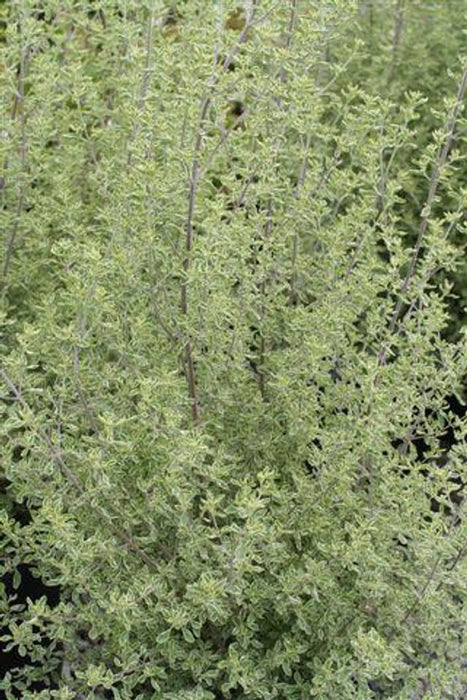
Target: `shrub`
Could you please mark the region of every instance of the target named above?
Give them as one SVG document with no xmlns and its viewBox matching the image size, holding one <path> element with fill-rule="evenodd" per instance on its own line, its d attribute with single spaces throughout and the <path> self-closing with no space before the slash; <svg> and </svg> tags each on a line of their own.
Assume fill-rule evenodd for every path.
<svg viewBox="0 0 467 700">
<path fill-rule="evenodd" d="M 467 356 L 464 339 L 445 339 L 451 286 L 438 272 L 455 273 L 461 255 L 450 237 L 465 230 L 463 173 L 465 62 L 456 62 L 457 85 L 445 74 L 446 98 L 432 117 L 438 125 L 426 147 L 417 141 L 418 124 L 429 108 L 421 92 L 378 96 L 363 72 L 360 86 L 355 66 L 363 65 L 359 5 L 347 0 L 228 3 L 114 0 L 23 1 L 11 4 L 4 35 L 4 217 L 6 236 L 2 269 L 2 397 L 1 452 L 11 500 L 28 505 L 29 521 L 18 522 L 11 507 L 2 512 L 3 573 L 12 573 L 25 564 L 62 593 L 54 607 L 43 598 L 20 605 L 7 587 L 3 592 L 4 643 L 24 657 L 25 667 L 7 674 L 1 683 L 6 697 L 212 700 L 224 698 L 405 698 L 462 693 L 466 525 L 458 492 L 465 477 L 465 422 L 447 398 L 460 400 Z M 421 208 L 408 203 L 414 180 L 424 187 Z"/>
</svg>

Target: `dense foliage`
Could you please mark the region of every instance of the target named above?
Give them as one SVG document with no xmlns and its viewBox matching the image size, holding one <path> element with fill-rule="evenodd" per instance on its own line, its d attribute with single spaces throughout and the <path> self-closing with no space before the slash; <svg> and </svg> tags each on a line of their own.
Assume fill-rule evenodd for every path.
<svg viewBox="0 0 467 700">
<path fill-rule="evenodd" d="M 282 0 L 212 0 L 12 0 L 2 7 L 2 183 L 0 438 L 2 494 L 2 643 L 24 660 L 0 682 L 6 698 L 152 698 L 158 700 L 462 698 L 466 685 L 466 521 L 461 490 L 467 476 L 462 384 L 467 358 L 461 315 L 465 275 L 462 254 L 467 193 L 465 164 L 467 63 L 462 51 L 467 26 L 465 0 Z M 15 592 L 24 566 L 61 591 L 56 605 L 43 597 L 22 603 Z"/>
</svg>

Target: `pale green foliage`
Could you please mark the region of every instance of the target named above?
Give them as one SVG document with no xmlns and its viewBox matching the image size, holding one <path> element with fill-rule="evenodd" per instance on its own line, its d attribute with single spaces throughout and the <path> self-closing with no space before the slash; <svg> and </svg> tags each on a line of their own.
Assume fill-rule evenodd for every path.
<svg viewBox="0 0 467 700">
<path fill-rule="evenodd" d="M 32 521 L 21 526 L 6 508 L 2 516 L 4 572 L 28 562 L 48 582 L 62 585 L 62 601 L 52 609 L 43 599 L 19 608 L 5 593 L 1 612 L 11 631 L 2 638 L 40 664 L 2 682 L 6 697 L 16 697 L 7 685 L 15 682 L 25 698 L 153 698 L 158 700 L 407 698 L 462 693 L 466 524 L 461 505 L 448 496 L 465 474 L 465 423 L 449 409 L 446 396 L 460 395 L 467 360 L 464 341 L 446 341 L 450 287 L 438 271 L 456 272 L 461 255 L 451 236 L 461 231 L 465 201 L 465 121 L 456 92 L 464 68 L 453 33 L 451 75 L 435 73 L 442 93 L 431 104 L 423 91 L 437 64 L 426 66 L 425 81 L 418 87 L 409 66 L 397 71 L 415 44 L 429 51 L 426 35 L 404 37 L 404 54 L 391 53 L 391 13 L 376 21 L 375 35 L 365 34 L 366 10 L 381 16 L 383 3 L 342 0 L 246 3 L 246 15 L 232 2 L 178 2 L 117 0 L 41 2 L 11 2 L 3 49 L 3 156 L 5 175 L 3 222 L 1 456 L 13 499 L 27 502 Z M 391 69 L 390 55 L 398 68 L 387 91 L 375 89 Z M 53 684 L 36 695 L 27 688 L 35 677 Z M 442 439 L 448 428 L 456 443 L 445 460 Z M 430 141 L 418 133 L 432 105 Z M 381 56 L 371 47 L 377 32 L 386 38 Z M 434 9 L 445 19 L 462 1 Z M 420 461 L 415 448 L 423 440 L 428 448 Z M 424 3 L 407 3 L 416 18 Z"/>
</svg>

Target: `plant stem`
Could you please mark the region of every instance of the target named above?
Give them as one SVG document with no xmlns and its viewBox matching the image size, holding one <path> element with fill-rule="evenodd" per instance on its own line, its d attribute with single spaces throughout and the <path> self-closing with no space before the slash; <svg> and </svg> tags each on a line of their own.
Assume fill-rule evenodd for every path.
<svg viewBox="0 0 467 700">
<path fill-rule="evenodd" d="M 418 235 L 408 270 L 401 286 L 400 293 L 388 330 L 389 335 L 393 334 L 402 309 L 404 304 L 404 297 L 412 282 L 428 226 L 430 213 L 436 196 L 442 171 L 446 163 L 454 137 L 454 133 L 459 113 L 467 87 L 467 70 L 464 70 L 458 89 L 455 103 L 451 111 L 446 127 L 447 134 L 444 143 L 439 152 L 438 157 L 432 171 L 427 198 L 422 213 Z M 378 366 L 382 366 L 386 363 L 388 349 L 384 345 L 380 350 L 378 356 Z"/>
</svg>

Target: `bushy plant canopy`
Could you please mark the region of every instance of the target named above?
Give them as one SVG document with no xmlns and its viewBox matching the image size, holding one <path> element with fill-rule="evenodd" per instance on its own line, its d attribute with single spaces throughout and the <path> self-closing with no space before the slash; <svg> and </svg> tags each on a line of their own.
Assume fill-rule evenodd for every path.
<svg viewBox="0 0 467 700">
<path fill-rule="evenodd" d="M 62 592 L 55 606 L 44 597 L 20 603 L 10 585 L 2 587 L 3 644 L 23 656 L 24 666 L 6 674 L 1 684 L 6 698 L 99 698 L 172 700 L 462 698 L 465 691 L 465 558 L 467 525 L 460 491 L 466 477 L 466 423 L 461 410 L 467 355 L 461 324 L 462 247 L 467 193 L 465 164 L 467 64 L 461 53 L 466 29 L 464 1 L 310 0 L 211 0 L 14 0 L 2 12 L 2 181 L 0 449 L 4 482 L 1 571 L 9 577 L 24 564 Z M 28 518 L 14 515 L 23 502 Z"/>
</svg>

